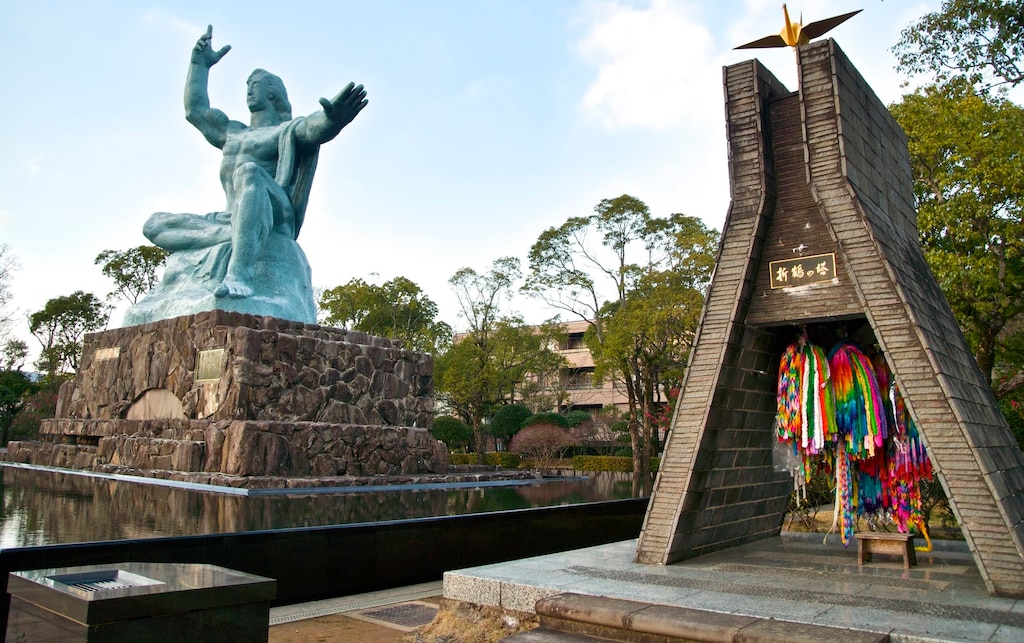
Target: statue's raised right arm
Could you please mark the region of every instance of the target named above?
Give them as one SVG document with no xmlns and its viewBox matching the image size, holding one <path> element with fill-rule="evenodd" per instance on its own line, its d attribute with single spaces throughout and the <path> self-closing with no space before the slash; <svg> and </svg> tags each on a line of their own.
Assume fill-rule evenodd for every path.
<svg viewBox="0 0 1024 643">
<path fill-rule="evenodd" d="M 205 33 L 198 40 L 193 49 L 185 89 L 184 99 L 187 121 L 196 127 L 213 146 L 223 148 L 231 121 L 223 112 L 210 106 L 208 91 L 209 68 L 221 60 L 231 48 L 229 44 L 217 51 L 212 46 L 212 24 Z M 236 124 L 245 127 L 241 123 Z"/>
</svg>

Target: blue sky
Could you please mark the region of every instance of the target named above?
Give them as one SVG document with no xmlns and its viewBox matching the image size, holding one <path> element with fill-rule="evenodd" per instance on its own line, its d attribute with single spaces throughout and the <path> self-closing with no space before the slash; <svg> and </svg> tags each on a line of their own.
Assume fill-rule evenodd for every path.
<svg viewBox="0 0 1024 643">
<path fill-rule="evenodd" d="M 495 258 L 510 255 L 523 259 L 541 231 L 572 216 L 586 216 L 601 199 L 628 193 L 645 201 L 657 217 L 682 211 L 720 230 L 729 201 L 720 68 L 755 56 L 793 89 L 796 68 L 791 50 L 734 51 L 731 47 L 779 30 L 783 18 L 778 0 L 703 1 L 665 0 L 311 0 L 284 10 L 281 2 L 7 0 L 0 14 L 0 123 L 0 243 L 7 244 L 21 265 L 11 285 L 20 318 L 40 309 L 48 299 L 82 289 L 103 296 L 112 287 L 92 261 L 103 249 L 125 249 L 144 243 L 141 224 L 154 211 L 205 213 L 223 208 L 224 197 L 216 176 L 221 154 L 183 119 L 182 90 L 191 46 L 211 23 L 216 48 L 230 43 L 234 49 L 211 71 L 210 101 L 234 119 L 248 122 L 244 83 L 251 69 L 262 66 L 284 78 L 295 115 L 313 112 L 320 96 L 332 96 L 351 80 L 366 85 L 370 105 L 336 140 L 324 146 L 300 242 L 310 260 L 315 287 L 334 287 L 356 277 L 379 282 L 401 275 L 414 280 L 439 305 L 442 319 L 462 328 L 447 279 L 462 266 L 484 271 Z M 901 88 L 890 49 L 900 30 L 940 1 L 810 1 L 789 3 L 792 13 L 810 21 L 861 8 L 865 11 L 831 33 L 886 103 L 900 98 Z M 510 304 L 535 323 L 553 314 L 527 299 Z M 13 330 L 35 349 L 38 345 L 20 320 Z M 119 327 L 123 308 L 110 321 Z"/>
</svg>

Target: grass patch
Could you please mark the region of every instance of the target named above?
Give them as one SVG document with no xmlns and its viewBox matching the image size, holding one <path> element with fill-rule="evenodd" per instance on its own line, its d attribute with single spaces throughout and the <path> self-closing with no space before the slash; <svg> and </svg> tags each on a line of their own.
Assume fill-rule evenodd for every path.
<svg viewBox="0 0 1024 643">
<path fill-rule="evenodd" d="M 409 639 L 416 643 L 495 643 L 516 633 L 536 628 L 540 624 L 536 615 L 510 612 L 499 608 L 483 606 L 442 598 L 437 616 L 433 622 L 423 628 Z"/>
</svg>

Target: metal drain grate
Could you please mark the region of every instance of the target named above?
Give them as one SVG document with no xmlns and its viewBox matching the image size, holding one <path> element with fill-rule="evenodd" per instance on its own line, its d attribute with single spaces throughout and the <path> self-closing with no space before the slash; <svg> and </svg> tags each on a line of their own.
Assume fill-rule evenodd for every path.
<svg viewBox="0 0 1024 643">
<path fill-rule="evenodd" d="M 46 577 L 50 580 L 65 586 L 91 593 L 157 585 L 163 585 L 163 582 L 119 569 L 102 570 L 55 575 Z"/>
<path fill-rule="evenodd" d="M 86 591 L 93 592 L 99 591 L 129 588 L 135 586 L 129 583 L 120 582 L 116 580 L 111 579 L 107 580 L 101 580 L 73 583 L 68 586 Z"/>
<path fill-rule="evenodd" d="M 363 611 L 358 614 L 363 617 L 380 621 L 404 628 L 416 628 L 427 624 L 434 620 L 439 606 L 421 602 L 407 602 Z"/>
</svg>

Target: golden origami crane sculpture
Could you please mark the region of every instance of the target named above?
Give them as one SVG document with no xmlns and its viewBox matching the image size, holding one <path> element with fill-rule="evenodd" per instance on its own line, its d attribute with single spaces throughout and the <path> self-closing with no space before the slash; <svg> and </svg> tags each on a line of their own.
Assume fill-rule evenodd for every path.
<svg viewBox="0 0 1024 643">
<path fill-rule="evenodd" d="M 819 37 L 861 11 L 859 10 L 825 19 L 813 22 L 807 25 L 802 25 L 802 18 L 795 23 L 791 22 L 786 4 L 782 4 L 785 20 L 785 25 L 779 34 L 767 36 L 735 48 L 735 49 L 743 49 L 783 47 L 789 46 L 795 48 L 808 43 L 811 39 Z"/>
</svg>

